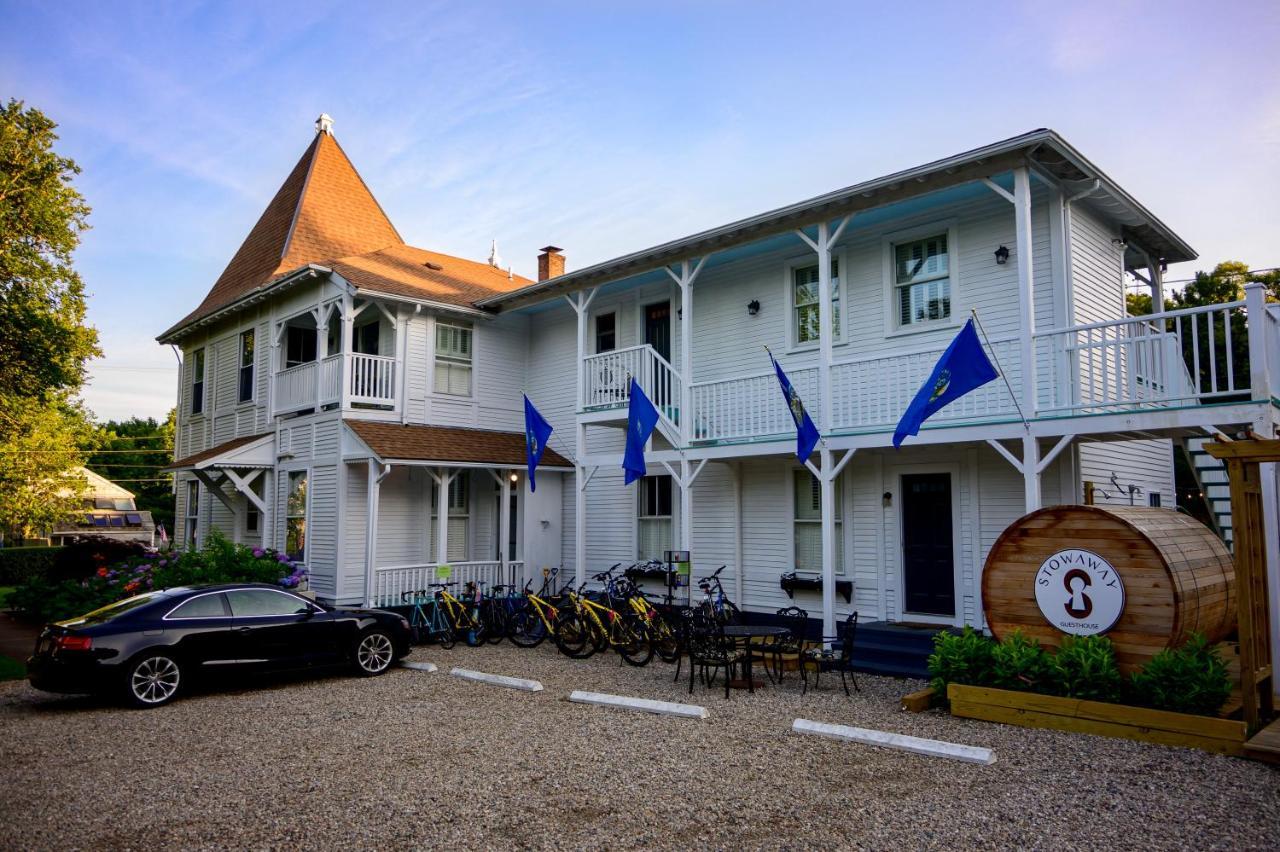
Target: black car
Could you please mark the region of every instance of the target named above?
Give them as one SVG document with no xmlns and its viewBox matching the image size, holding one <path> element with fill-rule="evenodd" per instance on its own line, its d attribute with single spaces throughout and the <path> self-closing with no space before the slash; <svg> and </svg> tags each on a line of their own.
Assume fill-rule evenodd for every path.
<svg viewBox="0 0 1280 852">
<path fill-rule="evenodd" d="M 33 656 L 28 661 L 28 680 L 37 689 L 61 693 L 114 693 L 138 707 L 155 707 L 171 701 L 187 683 L 204 672 L 281 670 L 347 664 L 364 677 L 381 674 L 410 650 L 409 622 L 397 614 L 379 610 L 322 606 L 301 596 L 266 584 L 227 584 L 184 587 L 145 593 L 108 605 L 83 616 L 47 625 L 38 639 Z"/>
</svg>

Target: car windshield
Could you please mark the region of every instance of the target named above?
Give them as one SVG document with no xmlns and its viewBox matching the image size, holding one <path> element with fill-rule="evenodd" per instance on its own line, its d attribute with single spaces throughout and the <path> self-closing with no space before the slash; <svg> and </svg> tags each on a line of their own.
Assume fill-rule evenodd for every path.
<svg viewBox="0 0 1280 852">
<path fill-rule="evenodd" d="M 158 593 L 146 593 L 115 602 L 79 617 L 61 623 L 67 626 L 85 624 L 96 624 L 105 622 L 122 614 L 139 608 L 160 599 L 162 595 Z"/>
</svg>

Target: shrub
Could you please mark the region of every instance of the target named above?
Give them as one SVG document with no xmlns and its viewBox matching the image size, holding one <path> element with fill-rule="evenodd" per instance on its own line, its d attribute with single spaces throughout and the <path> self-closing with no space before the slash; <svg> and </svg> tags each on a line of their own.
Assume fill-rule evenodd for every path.
<svg viewBox="0 0 1280 852">
<path fill-rule="evenodd" d="M 948 631 L 941 631 L 934 637 L 934 653 L 928 657 L 928 669 L 931 676 L 931 685 L 945 701 L 946 686 L 952 682 L 979 686 L 990 684 L 992 675 L 992 654 L 993 642 L 967 625 L 959 635 Z"/>
<path fill-rule="evenodd" d="M 1122 680 L 1111 641 L 1106 636 L 1067 636 L 1053 659 L 1053 676 L 1052 683 L 1055 693 L 1069 697 L 1106 702 L 1119 701 Z"/>
<path fill-rule="evenodd" d="M 1129 699 L 1132 703 L 1157 709 L 1203 715 L 1216 715 L 1228 698 L 1232 688 L 1226 665 L 1215 648 L 1209 644 L 1205 636 L 1196 633 L 1180 648 L 1163 650 L 1152 658 L 1143 669 L 1131 676 Z"/>
<path fill-rule="evenodd" d="M 60 549 L 54 564 L 47 575 L 52 580 L 83 580 L 102 570 L 132 557 L 140 557 L 149 550 L 142 542 L 122 540 L 90 535 L 77 537 Z"/>
<path fill-rule="evenodd" d="M 41 621 L 55 621 L 73 617 L 120 599 L 149 590 L 208 583 L 247 582 L 274 583 L 286 588 L 296 588 L 306 576 L 305 569 L 272 550 L 235 545 L 215 532 L 201 551 L 157 553 L 148 552 L 128 558 L 112 566 L 102 566 L 84 579 L 65 579 L 37 578 L 16 588 L 9 598 L 9 604 L 28 618 Z"/>
<path fill-rule="evenodd" d="M 14 547 L 0 548 L 0 586 L 16 585 L 36 577 L 48 576 L 62 547 L 41 547 Z"/>
<path fill-rule="evenodd" d="M 1051 689 L 1054 675 L 1053 658 L 1037 640 L 1028 638 L 1019 630 L 1015 629 L 992 648 L 991 685 L 999 688 L 1022 691 L 1045 692 Z"/>
</svg>

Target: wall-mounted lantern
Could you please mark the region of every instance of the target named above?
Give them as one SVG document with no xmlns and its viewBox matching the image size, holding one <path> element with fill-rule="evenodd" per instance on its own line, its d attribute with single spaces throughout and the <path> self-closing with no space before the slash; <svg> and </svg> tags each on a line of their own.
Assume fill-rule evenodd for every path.
<svg viewBox="0 0 1280 852">
<path fill-rule="evenodd" d="M 760 310 L 760 301 L 753 299 L 747 304 L 747 308 L 749 316 L 756 316 Z"/>
<path fill-rule="evenodd" d="M 882 494 L 882 504 L 884 508 L 890 508 L 892 505 L 892 493 L 887 491 Z"/>
<path fill-rule="evenodd" d="M 1006 264 L 1010 254 L 1009 248 L 1001 244 L 994 252 L 996 262 L 998 265 L 1002 265 Z"/>
</svg>

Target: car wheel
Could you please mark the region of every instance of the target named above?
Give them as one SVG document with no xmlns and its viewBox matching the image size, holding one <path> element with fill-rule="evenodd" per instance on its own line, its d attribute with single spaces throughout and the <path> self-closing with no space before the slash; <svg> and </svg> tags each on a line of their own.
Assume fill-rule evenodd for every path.
<svg viewBox="0 0 1280 852">
<path fill-rule="evenodd" d="M 125 692 L 127 700 L 135 707 L 144 708 L 158 707 L 172 701 L 177 694 L 182 681 L 182 669 L 178 662 L 167 653 L 148 652 L 141 655 L 132 662 L 126 673 Z"/>
<path fill-rule="evenodd" d="M 395 659 L 395 650 L 391 636 L 382 630 L 373 630 L 361 635 L 356 645 L 354 656 L 354 662 L 357 673 L 363 676 L 373 676 L 381 674 L 390 668 Z"/>
</svg>

